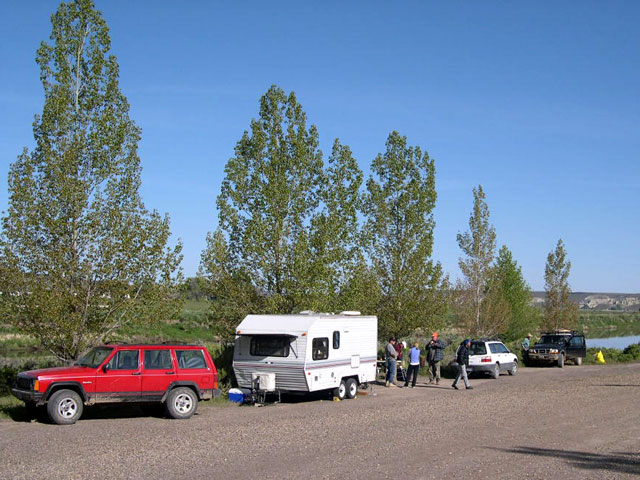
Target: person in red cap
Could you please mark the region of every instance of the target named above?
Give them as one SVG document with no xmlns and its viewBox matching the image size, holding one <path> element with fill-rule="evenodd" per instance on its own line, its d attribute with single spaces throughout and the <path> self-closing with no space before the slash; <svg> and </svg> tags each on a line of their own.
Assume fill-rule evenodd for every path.
<svg viewBox="0 0 640 480">
<path fill-rule="evenodd" d="M 427 345 L 427 360 L 429 368 L 429 383 L 433 383 L 435 379 L 436 386 L 440 381 L 440 364 L 444 356 L 443 351 L 446 345 L 443 341 L 439 339 L 439 334 L 433 331 L 431 340 Z"/>
</svg>

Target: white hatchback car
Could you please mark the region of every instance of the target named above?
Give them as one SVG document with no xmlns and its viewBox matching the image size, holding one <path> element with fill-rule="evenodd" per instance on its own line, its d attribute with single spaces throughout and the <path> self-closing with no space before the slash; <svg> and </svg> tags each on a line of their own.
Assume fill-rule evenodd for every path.
<svg viewBox="0 0 640 480">
<path fill-rule="evenodd" d="M 474 340 L 472 342 L 469 354 L 469 370 L 474 373 L 479 372 L 488 373 L 494 378 L 498 378 L 501 372 L 507 371 L 509 375 L 513 375 L 517 372 L 518 366 L 518 360 L 516 355 L 510 352 L 508 348 L 500 341 L 488 340 Z"/>
</svg>

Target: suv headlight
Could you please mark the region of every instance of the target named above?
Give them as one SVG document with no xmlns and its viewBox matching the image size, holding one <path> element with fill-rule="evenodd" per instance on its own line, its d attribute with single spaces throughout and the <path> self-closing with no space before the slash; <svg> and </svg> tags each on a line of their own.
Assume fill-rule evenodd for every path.
<svg viewBox="0 0 640 480">
<path fill-rule="evenodd" d="M 559 352 L 559 350 L 554 348 L 553 348 L 549 350 L 549 353 L 554 354 L 560 353 Z"/>
</svg>

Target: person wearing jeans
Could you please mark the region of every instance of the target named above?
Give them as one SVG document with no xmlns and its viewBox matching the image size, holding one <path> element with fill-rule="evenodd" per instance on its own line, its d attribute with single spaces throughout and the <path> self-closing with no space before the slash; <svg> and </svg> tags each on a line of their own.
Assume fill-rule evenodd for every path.
<svg viewBox="0 0 640 480">
<path fill-rule="evenodd" d="M 443 351 L 446 347 L 446 345 L 443 341 L 439 339 L 439 334 L 433 331 L 431 340 L 427 345 L 427 360 L 429 368 L 429 383 L 433 383 L 435 379 L 436 386 L 440 381 L 440 364 L 444 356 Z"/>
<path fill-rule="evenodd" d="M 452 385 L 454 389 L 458 390 L 457 384 L 460 378 L 462 378 L 465 384 L 466 389 L 470 389 L 474 388 L 470 385 L 467 374 L 467 368 L 469 364 L 469 349 L 471 345 L 471 340 L 465 339 L 459 347 L 457 353 L 456 359 L 458 364 L 458 373 Z"/>
<path fill-rule="evenodd" d="M 397 353 L 395 347 L 395 339 L 391 338 L 385 349 L 386 363 L 387 370 L 386 377 L 386 387 L 392 386 L 396 386 L 394 382 L 395 380 L 396 367 L 396 363 Z"/>
<path fill-rule="evenodd" d="M 412 387 L 413 389 L 416 385 L 420 362 L 420 354 L 419 343 L 415 342 L 409 353 L 409 366 L 404 385 L 404 387 L 408 387 L 409 381 L 413 374 Z"/>
</svg>

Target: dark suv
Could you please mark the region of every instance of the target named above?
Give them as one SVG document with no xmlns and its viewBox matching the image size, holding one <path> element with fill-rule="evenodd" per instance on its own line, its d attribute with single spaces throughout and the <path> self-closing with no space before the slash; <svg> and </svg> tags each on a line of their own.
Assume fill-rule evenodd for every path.
<svg viewBox="0 0 640 480">
<path fill-rule="evenodd" d="M 208 400 L 219 394 L 216 368 L 207 349 L 201 346 L 176 344 L 146 345 L 117 344 L 95 347 L 72 366 L 29 371 L 19 373 L 12 394 L 25 402 L 28 410 L 34 411 L 36 406 L 46 405 L 48 415 L 52 422 L 59 424 L 73 424 L 82 416 L 83 406 L 99 403 L 136 402 L 163 402 L 170 418 L 189 418 L 196 412 L 199 400 Z"/>
<path fill-rule="evenodd" d="M 564 367 L 565 361 L 570 361 L 579 366 L 582 365 L 583 360 L 586 356 L 586 341 L 583 333 L 575 331 L 565 330 L 557 330 L 553 332 L 543 333 L 539 341 L 534 344 L 530 349 L 526 358 L 527 364 L 533 365 L 540 363 L 548 363 L 555 364 L 560 368 Z"/>
</svg>

